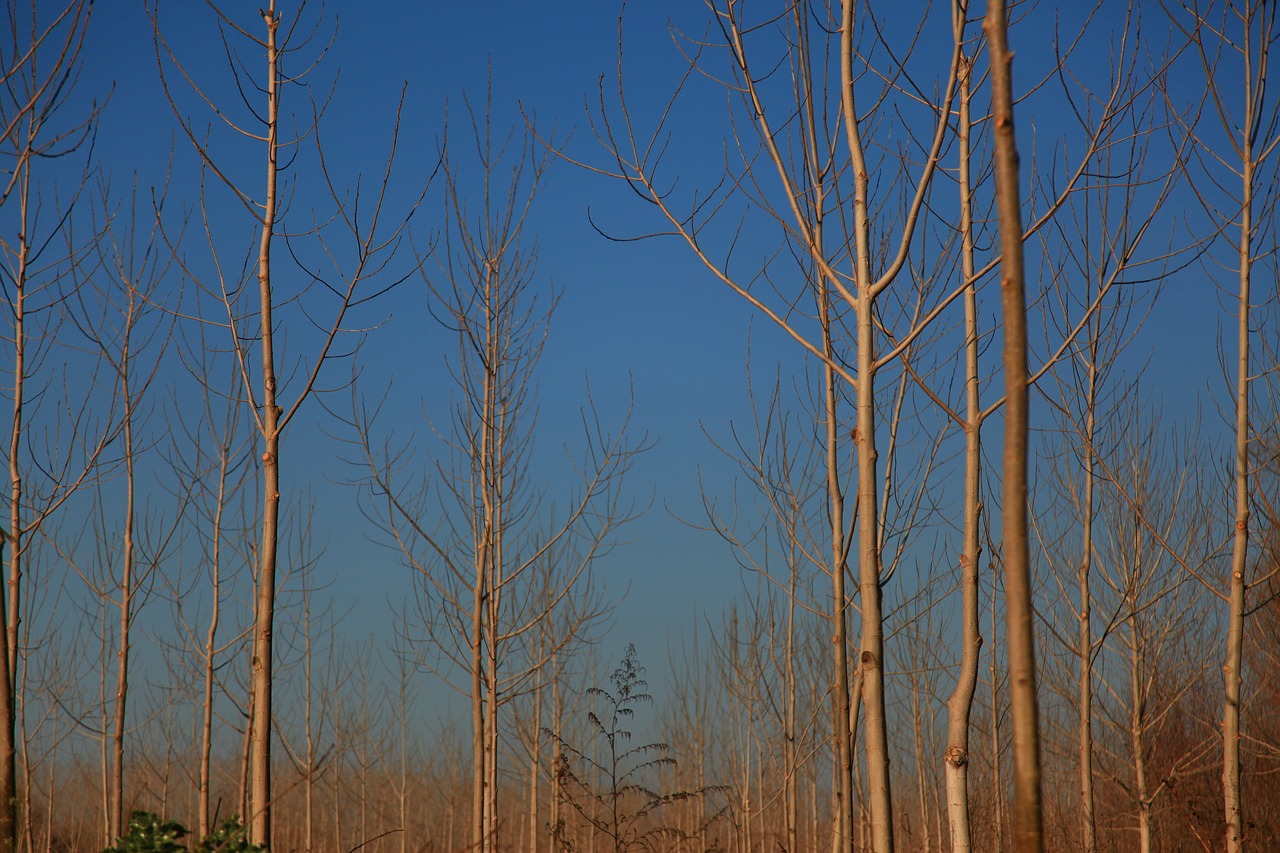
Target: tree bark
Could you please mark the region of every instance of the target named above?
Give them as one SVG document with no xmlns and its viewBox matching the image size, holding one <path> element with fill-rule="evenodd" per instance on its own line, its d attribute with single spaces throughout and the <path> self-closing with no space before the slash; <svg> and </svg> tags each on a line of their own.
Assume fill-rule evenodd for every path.
<svg viewBox="0 0 1280 853">
<path fill-rule="evenodd" d="M 981 646 L 978 561 L 980 556 L 981 512 L 981 429 L 983 417 L 979 394 L 979 339 L 977 316 L 970 151 L 972 81 L 973 61 L 967 58 L 961 68 L 959 121 L 957 139 L 959 154 L 958 176 L 961 206 L 962 274 L 966 283 L 964 296 L 966 377 L 964 520 L 961 557 L 962 635 L 961 664 L 956 686 L 947 703 L 949 717 L 947 746 L 944 758 L 950 836 L 952 853 L 969 853 L 971 846 L 969 783 L 971 712 L 977 684 Z"/>
<path fill-rule="evenodd" d="M 120 392 L 124 401 L 123 446 L 126 482 L 126 495 L 119 611 L 119 646 L 117 650 L 117 678 L 112 736 L 113 753 L 111 791 L 110 837 L 114 840 L 122 835 L 124 823 L 124 750 L 129 669 L 135 566 L 135 451 L 133 437 L 135 400 L 131 392 L 129 377 L 130 361 L 129 330 L 133 329 L 136 292 L 129 294 L 129 315 L 126 321 L 125 343 L 119 366 L 120 374 Z"/>
<path fill-rule="evenodd" d="M 1238 349 L 1236 382 L 1234 483 L 1235 489 L 1234 530 L 1228 601 L 1228 628 L 1224 669 L 1223 752 L 1222 782 L 1224 799 L 1225 841 L 1227 853 L 1240 853 L 1244 848 L 1240 760 L 1240 689 L 1242 673 L 1245 596 L 1246 588 L 1244 576 L 1248 559 L 1249 485 L 1249 418 L 1250 300 L 1252 251 L 1254 162 L 1253 147 L 1253 123 L 1255 108 L 1250 69 L 1253 59 L 1249 45 L 1254 7 L 1251 3 L 1245 23 L 1245 50 L 1246 108 L 1242 140 L 1244 145 L 1241 167 L 1242 186 L 1239 248 Z"/>
<path fill-rule="evenodd" d="M 272 805 L 271 744 L 273 705 L 273 632 L 280 495 L 280 438 L 279 419 L 282 411 L 277 402 L 277 380 L 274 361 L 271 262 L 271 249 L 277 212 L 278 128 L 281 68 L 276 38 L 280 17 L 272 0 L 263 15 L 267 30 L 267 172 L 258 263 L 261 330 L 262 392 L 261 432 L 264 450 L 262 457 L 263 490 L 262 519 L 254 626 L 250 769 L 250 815 L 248 833 L 251 843 L 266 847 L 271 846 L 271 809 Z"/>
<path fill-rule="evenodd" d="M 1029 430 L 1023 230 L 1019 180 L 1019 165 L 1014 130 L 1011 70 L 1012 56 L 1007 45 L 1007 15 L 1003 0 L 989 0 L 985 27 L 990 48 L 992 112 L 995 124 L 997 193 L 1002 251 L 1001 276 L 1006 404 L 1002 532 L 1011 699 L 1014 734 L 1014 846 L 1019 853 L 1039 853 L 1043 848 L 1040 757 L 1032 598 L 1030 582 L 1027 505 L 1028 434 Z"/>
<path fill-rule="evenodd" d="M 856 427 L 854 437 L 858 471 L 857 516 L 859 543 L 859 591 L 861 615 L 861 633 L 859 662 L 865 717 L 865 747 L 873 850 L 877 853 L 892 853 L 894 842 L 889 750 L 884 691 L 883 648 L 883 620 L 881 600 L 881 557 L 879 545 L 875 387 L 876 363 L 874 309 L 870 256 L 868 168 L 863 151 L 853 93 L 853 0 L 844 0 L 841 36 L 841 86 L 846 132 L 854 175 L 854 216 L 857 337 Z"/>
</svg>

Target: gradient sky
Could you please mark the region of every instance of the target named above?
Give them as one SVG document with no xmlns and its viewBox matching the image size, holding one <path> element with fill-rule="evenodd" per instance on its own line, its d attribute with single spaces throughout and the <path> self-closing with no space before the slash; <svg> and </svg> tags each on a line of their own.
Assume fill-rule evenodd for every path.
<svg viewBox="0 0 1280 853">
<path fill-rule="evenodd" d="M 633 431 L 657 440 L 629 479 L 628 491 L 651 510 L 621 534 L 626 543 L 596 567 L 612 595 L 627 594 L 602 657 L 612 661 L 633 640 L 650 663 L 661 664 L 668 635 L 691 628 L 698 612 L 717 611 L 740 587 L 737 566 L 721 542 L 676 519 L 704 522 L 697 472 L 715 489 L 728 489 L 732 472 L 701 431 L 723 434 L 730 417 L 746 413 L 744 366 L 752 312 L 716 287 L 673 240 L 618 244 L 600 238 L 586 212 L 631 231 L 652 227 L 620 186 L 558 163 L 545 180 L 527 231 L 539 241 L 539 278 L 563 292 L 539 373 L 539 453 L 551 471 L 563 460 L 562 446 L 577 447 L 577 416 L 588 378 L 605 422 L 620 422 L 634 386 Z M 375 180 L 386 156 L 397 99 L 407 83 L 399 156 L 403 185 L 389 202 L 403 210 L 436 158 L 446 106 L 461 121 L 464 93 L 481 110 L 490 77 L 495 129 L 522 125 L 521 109 L 561 137 L 588 142 L 583 98 L 596 98 L 598 78 L 617 64 L 617 10 L 609 3 L 392 3 L 377 6 L 339 2 L 326 7 L 325 27 L 336 27 L 337 36 L 314 80 L 321 91 L 338 75 L 322 132 L 331 165 Z M 95 12 L 78 97 L 115 87 L 103 117 L 94 154 L 118 186 L 136 169 L 143 183 L 159 183 L 173 147 L 170 202 L 195 207 L 196 161 L 178 130 L 160 87 L 150 25 L 138 3 Z M 318 500 L 316 534 L 329 543 L 321 572 L 338 602 L 352 607 L 344 632 L 384 634 L 388 602 L 399 602 L 408 591 L 408 574 L 393 551 L 368 545 L 353 490 L 327 482 L 360 475 L 337 460 L 341 448 L 312 426 L 333 427 L 313 402 L 289 438 L 302 447 L 286 451 L 283 473 L 288 489 L 310 484 Z M 412 280 L 374 309 L 386 322 L 368 339 L 360 360 L 376 394 L 383 379 L 394 379 L 395 430 L 431 435 L 421 412 L 441 406 L 450 390 L 442 359 L 455 346 L 426 313 L 422 283 Z M 189 72 L 235 101 L 212 17 L 202 5 L 170 2 L 161 5 L 160 24 Z M 646 10 L 635 9 L 637 52 L 676 58 L 663 22 L 684 4 Z M 795 355 L 774 333 L 756 322 L 756 356 L 771 374 L 776 358 Z M 441 199 L 437 189 L 429 195 L 412 222 L 415 239 L 422 242 L 440 227 Z M 661 83 L 680 70 L 637 60 L 644 72 L 641 105 L 656 105 Z M 201 253 L 199 228 L 189 228 L 189 252 Z M 261 20 L 246 6 L 245 25 L 256 28 Z M 242 216 L 233 227 L 248 240 L 249 230 Z M 351 366 L 338 363 L 330 376 L 343 377 Z M 244 164 L 256 176 L 257 160 Z"/>
<path fill-rule="evenodd" d="M 609 662 L 635 641 L 644 663 L 661 668 L 669 639 L 692 630 L 700 612 L 716 615 L 743 586 L 732 554 L 720 540 L 683 522 L 703 523 L 700 485 L 725 500 L 732 496 L 734 469 L 706 437 L 727 438 L 730 424 L 750 417 L 744 371 L 749 337 L 757 385 L 766 385 L 780 361 L 787 376 L 804 365 L 796 346 L 711 278 L 677 239 L 614 244 L 596 234 L 587 215 L 624 235 L 650 232 L 662 224 L 621 185 L 561 163 L 550 170 L 527 229 L 540 242 L 539 275 L 564 293 L 541 366 L 539 451 L 554 471 L 563 444 L 576 445 L 574 426 L 587 377 L 605 421 L 617 422 L 625 412 L 629 386 L 635 393 L 633 428 L 657 441 L 636 467 L 628 488 L 653 509 L 623 532 L 628 542 L 596 567 L 612 593 L 628 592 L 601 656 Z M 611 77 L 617 65 L 617 6 L 606 2 L 483 2 L 336 2 L 326 6 L 325 32 L 336 23 L 336 37 L 314 79 L 320 92 L 337 76 L 322 132 L 334 170 L 376 178 L 385 158 L 395 105 L 407 82 L 397 189 L 389 202 L 403 210 L 435 161 L 446 105 L 457 120 L 465 94 L 480 106 L 490 79 L 495 128 L 518 126 L 530 114 L 544 133 L 553 128 L 573 155 L 600 162 L 583 103 L 595 104 L 600 76 Z M 139 3 L 98 4 L 92 24 L 76 98 L 102 97 L 115 84 L 98 136 L 95 157 L 120 187 L 136 169 L 143 184 L 160 183 L 172 149 L 171 201 L 195 206 L 196 163 L 159 88 L 151 26 Z M 369 547 L 353 490 L 333 483 L 353 476 L 337 459 L 340 447 L 320 433 L 327 419 L 313 403 L 299 423 L 282 471 L 288 491 L 310 484 L 318 501 L 317 533 L 329 542 L 321 569 L 335 598 L 353 608 L 343 629 L 351 635 L 385 632 L 387 604 L 404 598 L 408 573 L 391 550 Z M 369 380 L 394 380 L 396 431 L 430 434 L 420 412 L 439 409 L 449 390 L 442 360 L 451 343 L 426 312 L 422 285 L 412 280 L 371 310 L 386 321 L 368 340 L 360 359 Z M 1152 398 L 1181 418 L 1196 408 L 1178 390 L 1218 383 L 1215 297 L 1198 271 L 1179 278 L 1153 312 L 1135 348 L 1148 367 Z M 627 13 L 627 73 L 638 114 L 652 121 L 684 66 L 664 24 L 674 14 L 690 32 L 706 27 L 704 5 L 690 2 L 633 2 Z M 708 81 L 695 80 L 671 154 L 683 179 L 711 184 L 727 129 L 723 94 Z M 161 27 L 187 65 L 218 97 L 235 100 L 222 49 L 204 4 L 171 0 L 161 7 Z M 441 201 L 433 190 L 412 222 L 420 241 L 439 228 Z M 1055 117 L 1031 115 L 1021 124 L 1022 139 L 1053 139 Z M 228 5 L 257 33 L 256 3 L 233 3 Z M 1054 25 L 1045 18 L 1020 33 L 1040 45 Z M 1081 49 L 1104 60 L 1109 43 L 1101 35 Z M 1034 47 L 1023 56 L 1031 67 L 1049 57 Z M 243 164 L 255 175 L 257 160 Z"/>
</svg>

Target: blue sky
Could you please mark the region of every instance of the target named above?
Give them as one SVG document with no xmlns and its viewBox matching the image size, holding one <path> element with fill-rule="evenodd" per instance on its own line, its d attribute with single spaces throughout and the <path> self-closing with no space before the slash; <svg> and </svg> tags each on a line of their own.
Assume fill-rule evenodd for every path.
<svg viewBox="0 0 1280 853">
<path fill-rule="evenodd" d="M 731 471 L 702 432 L 722 433 L 731 416 L 746 413 L 744 366 L 752 313 L 714 285 L 673 239 L 619 244 L 602 239 L 589 224 L 588 213 L 625 231 L 651 228 L 623 188 L 562 163 L 549 170 L 527 230 L 539 243 L 539 278 L 563 293 L 539 373 L 539 452 L 550 470 L 562 470 L 563 446 L 578 447 L 577 418 L 588 380 L 606 423 L 621 421 L 634 387 L 633 431 L 657 440 L 629 478 L 628 491 L 651 510 L 623 531 L 625 543 L 596 568 L 612 594 L 628 593 L 602 657 L 608 662 L 633 640 L 654 664 L 665 658 L 667 636 L 690 628 L 701 609 L 716 611 L 740 588 L 737 567 L 720 540 L 693 529 L 676 517 L 703 524 L 698 474 L 719 491 L 730 487 Z M 596 99 L 598 78 L 616 67 L 617 11 L 611 5 L 585 2 L 550 6 L 510 3 L 390 3 L 371 14 L 362 3 L 327 6 L 324 28 L 337 24 L 336 38 L 313 80 L 321 92 L 337 77 L 322 132 L 331 166 L 375 181 L 385 160 L 397 99 L 407 83 L 397 174 L 403 182 L 389 201 L 403 211 L 436 159 L 446 105 L 462 130 L 464 92 L 481 110 L 490 78 L 495 128 L 520 127 L 523 112 L 589 152 L 583 98 Z M 94 155 L 118 185 L 136 168 L 141 181 L 159 183 L 173 147 L 169 210 L 196 205 L 196 161 L 179 132 L 159 85 L 150 25 L 140 5 L 124 4 L 94 13 L 79 97 L 114 89 L 102 120 Z M 406 595 L 409 577 L 393 551 L 368 545 L 369 530 L 356 523 L 356 494 L 335 482 L 358 475 L 336 459 L 342 447 L 320 433 L 334 426 L 313 402 L 293 429 L 283 471 L 288 490 L 310 485 L 317 500 L 317 534 L 328 543 L 322 574 L 342 607 L 352 606 L 345 633 L 383 632 L 388 605 Z M 359 361 L 373 392 L 392 381 L 395 432 L 431 436 L 422 411 L 441 417 L 449 388 L 442 358 L 455 347 L 425 311 L 425 289 L 411 280 L 371 310 L 383 324 L 366 342 Z M 195 4 L 165 3 L 160 24 L 188 70 L 238 107 L 210 13 Z M 637 55 L 675 56 L 664 23 L 668 9 L 635 10 Z M 752 344 L 764 369 L 795 352 L 757 320 Z M 441 225 L 439 190 L 431 192 L 412 222 L 415 239 L 424 243 Z M 680 69 L 637 59 L 647 81 L 640 89 L 643 104 L 657 103 L 660 82 Z M 248 245 L 249 227 L 242 215 L 231 226 L 239 245 Z M 186 252 L 203 254 L 198 226 L 189 226 Z M 239 215 L 221 194 L 212 198 L 218 211 Z M 351 365 L 335 363 L 331 377 L 344 378 Z M 246 26 L 261 23 L 246 5 Z M 256 177 L 258 161 L 239 164 Z M 694 141 L 714 140 L 695 131 Z"/>
<path fill-rule="evenodd" d="M 539 451 L 554 472 L 564 445 L 576 446 L 575 423 L 588 378 L 605 421 L 621 419 L 634 387 L 633 429 L 657 440 L 637 465 L 628 489 L 652 510 L 622 533 L 627 541 L 596 568 L 614 594 L 629 590 L 601 656 L 608 662 L 634 641 L 646 663 L 660 665 L 670 638 L 691 630 L 700 612 L 716 613 L 743 588 L 733 556 L 720 540 L 679 520 L 704 523 L 700 486 L 729 501 L 735 471 L 705 435 L 724 440 L 732 423 L 749 419 L 745 366 L 749 335 L 756 385 L 767 385 L 779 362 L 788 378 L 804 365 L 797 347 L 704 272 L 681 241 L 669 238 L 616 244 L 598 236 L 587 216 L 626 236 L 662 227 L 655 214 L 616 183 L 560 162 L 549 171 L 527 229 L 540 243 L 539 276 L 564 293 L 541 366 Z M 617 6 L 600 2 L 340 2 L 327 5 L 322 31 L 337 34 L 313 81 L 320 94 L 337 78 L 322 130 L 331 166 L 351 180 L 361 171 L 374 181 L 383 166 L 400 87 L 407 83 L 393 208 L 405 210 L 436 158 L 446 104 L 455 119 L 462 116 L 463 93 L 480 106 L 491 79 L 494 127 L 520 126 L 528 114 L 544 134 L 553 129 L 573 156 L 600 161 L 584 111 L 596 103 L 600 76 L 611 79 L 617 64 Z M 76 98 L 102 97 L 115 84 L 99 130 L 95 157 L 120 187 L 136 169 L 143 184 L 161 182 L 172 149 L 171 205 L 194 206 L 197 165 L 159 89 L 150 23 L 139 3 L 118 3 L 96 8 Z M 335 599 L 352 609 L 343 629 L 353 636 L 385 630 L 387 606 L 407 594 L 407 573 L 391 550 L 369 547 L 353 491 L 337 483 L 353 475 L 336 459 L 342 448 L 323 434 L 335 428 L 313 403 L 295 427 L 283 474 L 288 491 L 310 486 L 318 503 L 318 530 L 329 544 L 321 570 Z M 440 412 L 448 389 L 442 359 L 450 340 L 428 317 L 422 284 L 411 280 L 369 311 L 381 324 L 366 341 L 359 362 L 372 387 L 392 381 L 394 429 L 430 435 L 420 412 Z M 1135 364 L 1148 360 L 1149 395 L 1172 418 L 1188 417 L 1206 385 L 1220 380 L 1214 350 L 1218 304 L 1202 271 L 1192 269 L 1171 283 L 1134 345 Z M 665 25 L 673 15 L 692 33 L 706 26 L 702 3 L 633 2 L 627 12 L 626 71 L 638 116 L 652 122 L 684 67 Z M 727 131 L 722 91 L 695 77 L 672 143 L 672 167 L 689 185 L 713 184 Z M 161 26 L 188 68 L 219 98 L 235 102 L 223 52 L 204 4 L 169 1 L 161 8 Z M 1025 164 L 1048 154 L 1059 116 L 1034 112 L 1019 117 Z M 1049 55 L 1039 49 L 1053 27 L 1047 16 L 1012 35 L 1028 74 Z M 414 238 L 425 241 L 440 225 L 438 190 L 432 190 L 412 222 Z M 1095 22 L 1080 54 L 1084 65 L 1096 71 L 1106 57 L 1105 22 Z M 261 24 L 254 3 L 237 3 L 231 9 L 255 33 Z M 233 229 L 246 246 L 251 230 L 242 217 Z M 231 215 L 224 199 L 213 201 L 214 216 Z M 237 165 L 256 176 L 255 159 Z"/>
</svg>

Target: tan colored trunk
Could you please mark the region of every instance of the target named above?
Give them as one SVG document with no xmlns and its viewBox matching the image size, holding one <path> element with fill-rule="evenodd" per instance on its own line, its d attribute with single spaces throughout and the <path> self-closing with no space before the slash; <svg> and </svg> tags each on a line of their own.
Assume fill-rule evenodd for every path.
<svg viewBox="0 0 1280 853">
<path fill-rule="evenodd" d="M 1253 28 L 1256 15 L 1275 12 L 1260 12 L 1257 4 L 1250 2 L 1245 14 L 1243 53 L 1245 89 L 1244 125 L 1241 140 L 1241 173 L 1242 185 L 1239 248 L 1238 346 L 1236 388 L 1234 477 L 1235 481 L 1234 534 L 1228 596 L 1229 615 L 1224 667 L 1223 753 L 1222 778 L 1225 825 L 1225 848 L 1228 853 L 1240 853 L 1244 848 L 1244 826 L 1240 760 L 1240 689 L 1242 677 L 1243 643 L 1249 530 L 1249 421 L 1250 308 L 1255 167 L 1255 120 L 1262 92 L 1254 90 L 1254 63 Z M 1265 68 L 1268 33 L 1264 32 L 1259 47 Z"/>
<path fill-rule="evenodd" d="M 958 173 L 961 207 L 962 271 L 966 284 L 964 296 L 966 377 L 965 384 L 966 399 L 964 513 L 961 565 L 962 627 L 961 665 L 955 689 L 947 701 L 949 719 L 947 747 L 944 756 L 949 831 L 952 853 L 970 853 L 971 843 L 969 786 L 971 712 L 977 684 L 981 644 L 979 602 L 979 571 L 981 520 L 981 428 L 983 418 L 979 395 L 979 337 L 977 318 L 970 152 L 972 80 L 973 60 L 966 60 L 961 69 L 959 123 L 958 127 L 959 167 Z"/>
<path fill-rule="evenodd" d="M 470 850 L 478 852 L 483 848 L 485 833 L 484 809 L 485 801 L 485 745 L 484 741 L 486 710 L 484 702 L 483 651 L 483 622 L 481 618 L 485 596 L 485 583 L 483 570 L 478 568 L 473 594 L 475 611 L 471 634 L 472 746 L 472 801 Z"/>
<path fill-rule="evenodd" d="M 922 838 L 921 852 L 929 853 L 933 850 L 932 829 L 928 799 L 928 786 L 926 774 L 927 764 L 923 728 L 923 711 L 920 697 L 922 691 L 928 691 L 928 677 L 924 675 L 927 662 L 922 648 L 915 650 L 920 654 L 920 658 L 913 667 L 911 693 L 912 731 L 915 751 L 918 803 L 918 816 Z M 923 642 L 925 638 L 917 634 L 916 641 Z"/>
<path fill-rule="evenodd" d="M 561 739 L 563 735 L 562 727 L 564 714 L 560 690 L 559 654 L 552 659 L 551 697 L 552 730 L 557 736 L 552 739 L 550 808 L 549 821 L 553 835 L 558 839 L 560 830 L 562 799 L 563 793 L 558 773 L 562 758 Z M 556 843 L 553 849 L 559 849 L 563 846 Z"/>
<path fill-rule="evenodd" d="M 213 551 L 211 558 L 212 586 L 212 602 L 203 663 L 203 695 L 200 743 L 200 765 L 198 781 L 198 831 L 201 838 L 207 837 L 211 831 L 210 789 L 215 662 L 217 636 L 220 612 L 222 520 L 225 507 L 227 480 L 230 463 L 229 443 L 220 447 L 217 502 L 214 512 L 212 537 Z"/>
<path fill-rule="evenodd" d="M 311 604 L 311 593 L 308 589 L 304 594 L 304 683 L 305 687 L 304 710 L 304 733 L 306 766 L 304 784 L 304 812 L 303 845 L 304 853 L 312 853 L 314 846 L 314 799 L 316 763 L 315 742 L 312 725 L 313 717 L 312 699 L 313 693 L 313 652 Z M 403 727 L 404 711 L 404 690 L 402 681 L 401 691 L 402 801 L 402 836 L 406 834 L 404 830 L 403 809 L 404 733 Z"/>
<path fill-rule="evenodd" d="M 875 387 L 876 362 L 868 204 L 868 174 L 853 97 L 853 1 L 844 0 L 841 39 L 841 86 L 847 141 L 854 173 L 854 217 L 857 336 L 857 366 L 855 450 L 857 455 L 857 511 L 861 631 L 859 661 L 865 724 L 864 738 L 872 843 L 874 853 L 891 853 L 894 847 L 890 763 L 884 689 L 883 652 L 883 620 L 881 598 L 881 557 L 879 545 Z"/>
<path fill-rule="evenodd" d="M 0 727 L 0 853 L 17 853 L 18 840 L 16 731 L 18 727 L 16 693 L 16 658 L 23 540 L 22 533 L 22 473 L 19 461 L 24 427 L 23 410 L 25 397 L 26 353 L 25 308 L 30 245 L 29 240 L 31 163 L 29 149 L 20 164 L 19 218 L 23 225 L 19 240 L 18 264 L 12 301 L 14 350 L 12 424 L 9 446 L 9 468 L 10 484 L 9 527 L 4 543 L 8 550 L 8 600 L 5 604 L 6 625 L 0 640 L 5 646 L 0 655 Z"/>
<path fill-rule="evenodd" d="M 532 736 L 529 784 L 529 838 L 525 848 L 530 853 L 537 853 L 540 849 L 541 830 L 539 826 L 540 809 L 539 804 L 541 761 L 541 731 L 542 697 L 543 689 L 541 671 L 535 677 L 535 685 L 532 697 L 533 702 L 532 723 Z"/>
<path fill-rule="evenodd" d="M 128 338 L 127 337 L 120 364 L 121 376 L 121 392 L 125 406 L 123 431 L 126 484 L 126 497 L 119 612 L 119 646 L 117 652 L 117 678 L 112 736 L 113 755 L 112 760 L 110 836 L 113 840 L 121 837 L 124 825 L 124 748 L 129 665 L 135 559 L 134 527 L 135 523 L 135 458 L 133 440 L 134 401 L 130 391 Z M 131 315 L 126 321 L 128 328 L 132 328 L 133 320 Z M 132 316 L 134 295 L 130 294 Z"/>
<path fill-rule="evenodd" d="M 1131 754 L 1134 765 L 1134 796 L 1138 809 L 1139 853 L 1151 853 L 1151 799 L 1148 791 L 1143 733 L 1146 722 L 1144 711 L 1145 703 L 1143 696 L 1143 662 L 1141 629 L 1137 615 L 1137 602 L 1130 600 L 1129 605 L 1128 627 L 1130 635 L 1130 718 L 1129 722 Z M 1139 552 L 1135 549 L 1135 559 Z"/>
<path fill-rule="evenodd" d="M 1235 486 L 1234 534 L 1228 599 L 1229 611 L 1224 671 L 1223 752 L 1222 782 L 1223 786 L 1226 853 L 1240 853 L 1244 848 L 1243 814 L 1240 763 L 1240 690 L 1242 671 L 1245 596 L 1246 588 L 1244 576 L 1248 559 L 1249 483 L 1249 399 L 1250 307 L 1254 161 L 1252 147 L 1249 143 L 1242 158 L 1242 191 L 1239 254 L 1238 347 L 1236 390 Z M 1244 137 L 1247 143 L 1252 139 L 1253 99 L 1247 89 Z M 1248 67 L 1252 59 L 1247 39 L 1245 45 L 1246 81 L 1252 82 Z M 1251 22 L 1246 20 L 1245 33 L 1251 32 Z"/>
<path fill-rule="evenodd" d="M 280 440 L 279 419 L 282 412 L 277 403 L 277 380 L 274 362 L 271 262 L 271 249 L 277 212 L 276 205 L 280 62 L 275 42 L 280 18 L 272 0 L 263 15 L 267 30 L 267 175 L 258 263 L 260 298 L 262 380 L 261 429 L 264 449 L 262 457 L 263 497 L 257 595 L 254 624 L 252 702 L 250 722 L 250 811 L 247 834 L 252 844 L 271 846 L 271 809 L 272 805 L 271 744 L 273 707 L 273 632 L 280 495 Z"/>
<path fill-rule="evenodd" d="M 887 722 L 885 705 L 883 659 L 883 624 L 878 537 L 877 455 L 875 437 L 876 424 L 872 374 L 873 352 L 872 304 L 868 294 L 859 300 L 858 338 L 859 356 L 858 410 L 856 443 L 858 447 L 858 517 L 861 620 L 860 665 L 864 711 L 864 745 L 873 850 L 877 853 L 890 853 L 893 849 L 893 819 Z"/>
<path fill-rule="evenodd" d="M 499 372 L 503 354 L 496 307 L 500 304 L 499 283 L 495 263 L 489 263 L 484 270 L 485 307 L 484 328 L 480 336 L 484 343 L 483 382 L 480 395 L 479 456 L 472 459 L 472 475 L 480 498 L 482 515 L 478 520 L 474 558 L 476 571 L 471 632 L 474 778 L 473 785 L 473 849 L 488 853 L 496 849 L 497 806 L 498 682 L 500 613 L 503 560 L 502 545 L 505 412 L 501 398 L 504 391 Z"/>
<path fill-rule="evenodd" d="M 830 364 L 824 362 L 824 413 L 826 432 L 826 487 L 828 496 L 832 591 L 831 611 L 833 695 L 832 702 L 833 738 L 835 742 L 835 785 L 833 789 L 834 843 L 837 850 L 850 850 L 854 820 L 854 798 L 852 792 L 853 765 L 851 723 L 851 697 L 849 681 L 847 602 L 845 583 L 847 568 L 847 547 L 845 543 L 845 513 L 843 489 L 840 479 L 839 415 L 835 387 L 836 378 Z M 824 281 L 820 283 L 820 322 L 822 326 L 824 352 L 829 362 L 834 356 L 832 341 L 829 294 Z M 816 232 L 821 240 L 821 225 Z"/>
<path fill-rule="evenodd" d="M 784 663 L 785 680 L 784 691 L 784 814 L 787 851 L 799 851 L 798 804 L 797 791 L 798 787 L 797 736 L 797 689 L 795 669 L 795 620 L 797 604 L 797 570 L 793 559 L 789 585 L 786 648 L 786 657 Z"/>
<path fill-rule="evenodd" d="M 1082 554 L 1079 572 L 1079 644 L 1078 755 L 1081 796 L 1081 829 L 1085 853 L 1094 853 L 1097 847 L 1094 792 L 1093 787 L 1093 733 L 1092 729 L 1093 681 L 1092 595 L 1090 586 L 1093 552 L 1093 531 L 1095 476 L 1094 441 L 1096 426 L 1096 405 L 1098 376 L 1097 351 L 1100 322 L 1096 314 L 1091 323 L 1090 349 L 1085 406 L 1084 467 L 1082 522 Z"/>
<path fill-rule="evenodd" d="M 253 731 L 251 722 L 253 718 L 254 708 L 254 695 L 251 687 L 248 697 L 248 703 L 244 736 L 241 746 L 240 761 L 239 809 L 241 814 L 249 815 L 251 806 L 250 795 L 250 773 Z M 252 677 L 252 667 L 249 675 Z"/>
<path fill-rule="evenodd" d="M 1038 853 L 1043 850 L 1040 755 L 1032 599 L 1030 576 L 1027 510 L 1028 404 L 1025 291 L 1018 153 L 1014 136 L 1011 55 L 1007 41 L 1007 14 L 1003 0 L 989 0 L 985 27 L 990 48 L 992 113 L 995 127 L 997 196 L 1000 220 L 1002 313 L 1004 324 L 1004 371 L 1006 387 L 1003 511 L 1002 524 L 1010 698 L 1014 730 L 1014 849 L 1020 853 Z"/>
<path fill-rule="evenodd" d="M 996 584 L 993 578 L 992 593 L 990 604 L 991 629 L 991 641 L 990 661 L 988 670 L 991 713 L 992 717 L 990 734 L 991 758 L 992 764 L 994 823 L 996 834 L 995 850 L 1001 853 L 1005 848 L 1005 830 L 1006 820 L 1005 787 L 1001 757 L 1002 734 L 1000 724 L 1000 712 L 998 682 L 998 663 L 997 648 L 998 626 Z"/>
</svg>

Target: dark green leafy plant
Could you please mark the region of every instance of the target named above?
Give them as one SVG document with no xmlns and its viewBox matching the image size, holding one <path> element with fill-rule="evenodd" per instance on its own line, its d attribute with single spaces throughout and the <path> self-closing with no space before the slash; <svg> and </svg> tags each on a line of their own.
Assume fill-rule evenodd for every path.
<svg viewBox="0 0 1280 853">
<path fill-rule="evenodd" d="M 119 839 L 116 846 L 104 848 L 103 853 L 188 853 L 188 848 L 178 841 L 188 835 L 188 831 L 181 823 L 172 820 L 162 821 L 155 813 L 139 810 L 131 813 L 128 832 Z M 195 845 L 189 853 L 268 853 L 266 848 L 248 842 L 245 828 L 238 816 L 232 816 L 223 821 L 212 833 Z"/>
<path fill-rule="evenodd" d="M 188 834 L 186 828 L 176 821 L 162 821 L 155 813 L 139 810 L 131 812 L 127 833 L 118 839 L 117 846 L 104 848 L 104 853 L 186 853 L 187 848 L 178 841 Z"/>
<path fill-rule="evenodd" d="M 674 803 L 709 799 L 724 792 L 724 786 L 707 786 L 693 789 L 664 792 L 654 787 L 661 771 L 676 766 L 667 743 L 653 742 L 631 747 L 632 732 L 626 723 L 634 717 L 636 704 L 653 702 L 633 645 L 629 646 L 617 670 L 611 675 L 612 692 L 597 687 L 587 690 L 602 713 L 588 712 L 588 723 L 598 748 L 579 750 L 563 740 L 557 732 L 547 732 L 561 747 L 555 770 L 559 797 L 579 819 L 583 832 L 573 832 L 563 818 L 550 830 L 560 850 L 577 853 L 585 840 L 592 839 L 589 848 L 623 853 L 636 850 L 676 851 L 699 839 L 724 810 L 715 811 L 705 824 L 692 832 L 684 832 L 663 814 Z"/>
<path fill-rule="evenodd" d="M 250 843 L 247 839 L 246 828 L 237 816 L 232 816 L 223 821 L 219 826 L 196 846 L 193 853 L 268 853 L 267 848 Z"/>
</svg>

